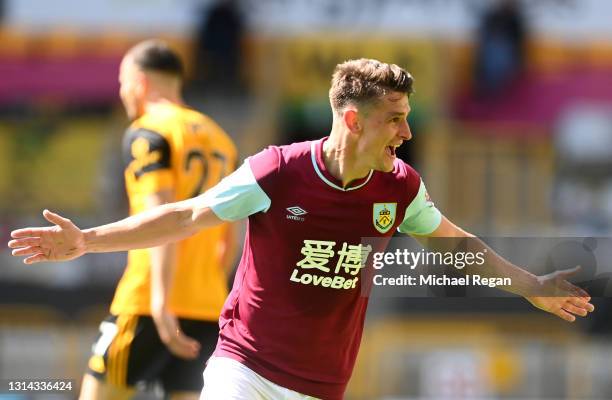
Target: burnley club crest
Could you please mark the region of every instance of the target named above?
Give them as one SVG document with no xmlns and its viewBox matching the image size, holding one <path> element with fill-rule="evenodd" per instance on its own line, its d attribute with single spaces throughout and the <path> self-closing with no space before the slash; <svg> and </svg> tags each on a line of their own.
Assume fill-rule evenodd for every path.
<svg viewBox="0 0 612 400">
<path fill-rule="evenodd" d="M 373 203 L 373 223 L 375 227 L 379 232 L 384 234 L 390 230 L 393 225 L 395 221 L 396 211 L 396 207 L 397 203 Z"/>
</svg>

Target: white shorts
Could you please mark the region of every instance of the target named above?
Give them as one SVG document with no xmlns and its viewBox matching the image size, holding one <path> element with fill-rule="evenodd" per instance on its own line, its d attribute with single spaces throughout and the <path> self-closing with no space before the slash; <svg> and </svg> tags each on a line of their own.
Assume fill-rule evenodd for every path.
<svg viewBox="0 0 612 400">
<path fill-rule="evenodd" d="M 226 357 L 213 357 L 210 358 L 204 371 L 204 386 L 199 400 L 316 400 L 316 398 L 302 394 L 278 385 L 270 381 L 259 375 L 244 365 L 237 361 Z"/>
</svg>

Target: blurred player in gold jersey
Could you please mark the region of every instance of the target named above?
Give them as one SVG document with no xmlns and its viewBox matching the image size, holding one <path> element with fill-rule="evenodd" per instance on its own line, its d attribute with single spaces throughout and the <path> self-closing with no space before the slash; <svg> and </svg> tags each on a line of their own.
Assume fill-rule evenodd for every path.
<svg viewBox="0 0 612 400">
<path fill-rule="evenodd" d="M 235 244 L 231 226 L 223 225 L 202 232 L 181 242 L 150 249 L 129 251 L 127 266 L 117 288 L 110 310 L 110 316 L 100 324 L 100 335 L 94 344 L 81 390 L 81 399 L 126 399 L 133 396 L 137 384 L 159 382 L 172 399 L 197 399 L 202 388 L 204 363 L 214 349 L 218 333 L 218 316 L 227 294 L 225 267 L 233 255 Z M 181 96 L 183 66 L 177 54 L 161 41 L 150 40 L 140 43 L 128 51 L 121 63 L 119 75 L 121 100 L 132 123 L 125 134 L 123 142 L 126 188 L 132 215 L 160 204 L 182 200 L 196 196 L 217 183 L 234 169 L 238 156 L 233 142 L 213 120 L 184 105 Z"/>
</svg>

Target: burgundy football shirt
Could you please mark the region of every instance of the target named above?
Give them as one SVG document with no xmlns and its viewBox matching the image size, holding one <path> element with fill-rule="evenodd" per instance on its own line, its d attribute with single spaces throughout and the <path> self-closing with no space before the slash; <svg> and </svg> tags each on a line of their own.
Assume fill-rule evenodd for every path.
<svg viewBox="0 0 612 400">
<path fill-rule="evenodd" d="M 274 383 L 307 395 L 325 399 L 341 399 L 352 372 L 361 339 L 368 299 L 361 294 L 361 268 L 371 252 L 382 251 L 398 226 L 404 221 L 407 208 L 424 188 L 417 172 L 400 160 L 395 159 L 393 171 L 388 173 L 373 171 L 366 177 L 343 190 L 340 182 L 328 173 L 322 160 L 323 139 L 269 148 L 249 158 L 241 168 L 204 196 L 215 213 L 222 219 L 231 220 L 249 216 L 244 247 L 231 292 L 225 303 L 220 319 L 220 334 L 215 355 L 235 359 Z M 439 225 L 439 213 L 430 201 L 422 201 L 426 210 L 417 210 L 414 215 L 428 213 L 435 218 L 426 218 L 428 226 L 420 227 L 421 233 L 429 233 Z M 361 245 L 362 239 L 368 237 L 388 238 L 376 241 L 377 248 Z"/>
</svg>

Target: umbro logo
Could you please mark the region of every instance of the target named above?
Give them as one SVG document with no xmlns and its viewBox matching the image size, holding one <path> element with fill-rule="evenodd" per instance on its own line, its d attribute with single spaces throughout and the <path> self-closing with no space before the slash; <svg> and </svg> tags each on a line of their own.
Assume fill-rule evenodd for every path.
<svg viewBox="0 0 612 400">
<path fill-rule="evenodd" d="M 288 220 L 289 219 L 302 222 L 306 219 L 301 216 L 307 214 L 307 211 L 303 210 L 301 207 L 297 206 L 292 206 L 285 209 L 292 215 L 287 214 L 286 216 Z"/>
<path fill-rule="evenodd" d="M 286 209 L 288 211 L 292 214 L 298 216 L 302 215 L 307 214 L 307 211 L 304 210 L 298 206 L 293 206 Z"/>
</svg>

